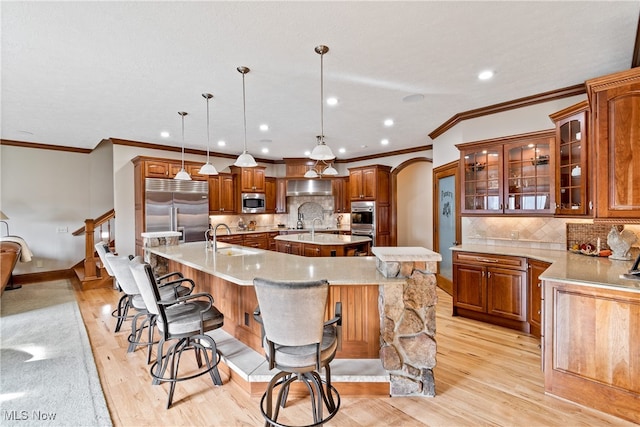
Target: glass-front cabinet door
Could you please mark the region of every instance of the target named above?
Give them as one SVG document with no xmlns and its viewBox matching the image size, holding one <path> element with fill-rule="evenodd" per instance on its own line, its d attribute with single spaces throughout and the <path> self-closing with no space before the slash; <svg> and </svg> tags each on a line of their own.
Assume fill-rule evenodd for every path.
<svg viewBox="0 0 640 427">
<path fill-rule="evenodd" d="M 556 187 L 556 202 L 555 211 L 556 215 L 585 215 L 590 213 L 592 208 L 588 195 L 588 134 L 587 124 L 588 104 L 586 100 L 550 116 L 556 125 L 556 150 L 557 164 Z"/>
<path fill-rule="evenodd" d="M 485 213 L 501 213 L 503 208 L 502 201 L 502 146 L 495 146 L 464 152 L 462 165 L 464 169 L 463 173 L 464 179 L 462 211 L 466 212 Z"/>
<path fill-rule="evenodd" d="M 510 214 L 549 215 L 554 213 L 555 207 L 554 131 L 543 131 L 465 144 L 456 145 L 461 152 L 461 214 L 473 215 Z"/>
<path fill-rule="evenodd" d="M 505 146 L 505 173 L 506 177 L 505 198 L 505 213 L 533 213 L 552 212 L 552 192 L 552 176 L 554 172 L 551 166 L 551 146 L 550 141 L 538 140 Z"/>
</svg>

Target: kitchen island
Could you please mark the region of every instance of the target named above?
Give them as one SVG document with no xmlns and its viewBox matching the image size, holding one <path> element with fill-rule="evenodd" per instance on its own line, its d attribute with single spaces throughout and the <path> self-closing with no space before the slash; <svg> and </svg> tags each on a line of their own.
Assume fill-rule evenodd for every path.
<svg viewBox="0 0 640 427">
<path fill-rule="evenodd" d="M 277 251 L 290 254 L 317 257 L 333 257 L 356 256 L 363 256 L 370 255 L 371 238 L 362 236 L 348 235 L 341 235 L 317 233 L 301 233 L 290 235 L 280 235 L 275 238 Z"/>
<path fill-rule="evenodd" d="M 426 294 L 435 295 L 435 261 L 441 259 L 439 255 L 425 249 L 418 253 L 416 248 L 405 248 L 414 256 L 411 261 L 402 262 L 403 269 L 394 270 L 395 274 L 387 274 L 391 269 L 379 271 L 380 258 L 374 257 L 332 257 L 310 258 L 222 243 L 218 243 L 217 252 L 205 247 L 204 241 L 170 246 L 146 247 L 146 252 L 168 260 L 168 269 L 181 272 L 195 281 L 199 292 L 210 292 L 214 297 L 216 306 L 225 316 L 224 330 L 213 333 L 231 377 L 253 394 L 260 394 L 271 375 L 266 366 L 262 350 L 260 325 L 251 316 L 258 304 L 252 282 L 255 277 L 284 281 L 299 281 L 327 279 L 330 285 L 326 316 L 332 318 L 335 301 L 342 302 L 344 323 L 341 349 L 332 365 L 334 382 L 342 383 L 341 393 L 390 395 L 394 393 L 394 379 L 401 376 L 384 367 L 385 359 L 381 362 L 381 323 L 386 332 L 389 327 L 388 313 L 403 312 L 402 287 L 419 288 L 415 293 L 418 299 L 414 304 L 421 304 Z M 409 353 L 419 353 L 423 359 L 428 352 L 422 346 L 427 341 L 435 362 L 435 340 L 423 338 L 412 317 L 414 339 L 405 338 L 403 342 L 409 347 Z M 412 392 L 423 387 L 403 377 L 404 387 Z M 406 268 L 410 265 L 420 269 L 414 278 L 414 268 Z M 424 310 L 435 310 L 435 302 Z M 429 324 L 433 334 L 435 334 L 435 324 Z M 407 382 L 415 386 L 407 388 Z M 395 296 L 385 299 L 386 294 Z"/>
<path fill-rule="evenodd" d="M 530 264 L 533 259 L 550 263 L 550 267 L 540 274 L 542 291 L 540 304 L 543 312 L 542 339 L 542 367 L 544 371 L 546 393 L 635 422 L 640 424 L 640 280 L 632 280 L 622 277 L 633 266 L 633 261 L 612 260 L 606 257 L 595 257 L 563 251 L 559 251 L 488 245 L 465 245 L 456 246 L 453 250 L 480 255 L 522 257 Z M 537 285 L 529 281 L 529 287 Z"/>
</svg>

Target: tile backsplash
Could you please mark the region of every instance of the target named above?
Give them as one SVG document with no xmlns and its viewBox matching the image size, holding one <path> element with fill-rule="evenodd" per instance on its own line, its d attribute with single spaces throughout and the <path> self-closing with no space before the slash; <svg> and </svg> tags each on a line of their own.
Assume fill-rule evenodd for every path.
<svg viewBox="0 0 640 427">
<path fill-rule="evenodd" d="M 462 217 L 462 231 L 463 243 L 474 244 L 483 244 L 534 248 L 539 249 L 566 250 L 570 241 L 584 238 L 593 239 L 592 243 L 596 243 L 597 237 L 601 237 L 601 242 L 606 244 L 606 236 L 612 225 L 593 224 L 593 220 L 572 218 L 526 217 L 516 217 L 502 216 L 500 217 Z M 634 232 L 640 237 L 640 225 L 625 225 L 625 229 L 629 229 Z"/>
</svg>

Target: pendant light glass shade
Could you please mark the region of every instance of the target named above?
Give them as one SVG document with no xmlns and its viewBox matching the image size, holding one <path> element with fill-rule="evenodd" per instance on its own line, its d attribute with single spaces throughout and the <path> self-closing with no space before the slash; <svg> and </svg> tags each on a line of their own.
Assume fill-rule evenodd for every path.
<svg viewBox="0 0 640 427">
<path fill-rule="evenodd" d="M 316 169 L 310 169 L 304 174 L 304 178 L 318 178 L 318 176 L 319 176 L 315 170 Z"/>
<path fill-rule="evenodd" d="M 338 175 L 338 171 L 334 168 L 332 164 L 328 164 L 330 165 L 324 169 L 322 173 L 324 175 Z"/>
<path fill-rule="evenodd" d="M 251 70 L 247 67 L 241 66 L 236 69 L 242 74 L 243 84 L 243 106 L 244 128 L 244 147 L 243 152 L 237 159 L 234 165 L 240 167 L 255 167 L 258 165 L 252 155 L 247 152 L 246 132 L 246 107 L 245 84 L 245 75 Z"/>
<path fill-rule="evenodd" d="M 323 161 L 332 160 L 336 157 L 333 153 L 331 149 L 322 141 L 322 142 L 315 146 L 310 155 L 310 158 L 314 160 L 319 160 Z"/>
<path fill-rule="evenodd" d="M 309 157 L 314 160 L 322 160 L 320 161 L 332 160 L 336 157 L 330 148 L 325 144 L 324 139 L 323 121 L 324 113 L 324 94 L 323 71 L 323 55 L 329 51 L 328 46 L 320 45 L 315 48 L 315 52 L 319 54 L 321 58 L 321 71 L 320 100 L 321 132 L 317 139 L 318 144 L 312 151 Z"/>
<path fill-rule="evenodd" d="M 210 131 L 209 116 L 210 118 L 209 109 L 209 100 L 214 96 L 209 93 L 203 93 L 202 95 L 206 100 L 207 122 L 207 160 L 205 164 L 201 167 L 198 173 L 202 175 L 218 175 L 218 172 L 214 166 L 210 162 L 210 149 L 209 151 L 210 143 Z"/>
<path fill-rule="evenodd" d="M 186 112 L 179 112 L 177 113 L 181 116 L 182 126 L 182 147 L 181 151 L 182 155 L 181 165 L 181 169 L 176 175 L 173 179 L 182 180 L 191 180 L 191 178 L 189 174 L 185 171 L 184 166 L 184 117 L 189 114 Z"/>
</svg>

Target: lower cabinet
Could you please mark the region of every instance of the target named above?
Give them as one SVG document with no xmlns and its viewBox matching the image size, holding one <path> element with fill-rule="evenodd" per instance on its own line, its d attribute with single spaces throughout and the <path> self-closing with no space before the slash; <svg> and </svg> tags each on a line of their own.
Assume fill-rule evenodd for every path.
<svg viewBox="0 0 640 427">
<path fill-rule="evenodd" d="M 303 245 L 302 243 L 282 241 L 276 241 L 276 246 L 277 252 L 281 252 L 284 253 L 298 255 L 303 255 Z"/>
<path fill-rule="evenodd" d="M 530 326 L 530 333 L 537 337 L 542 337 L 542 317 L 543 301 L 542 282 L 539 277 L 550 265 L 549 263 L 529 259 L 528 276 L 528 299 L 527 320 Z"/>
<path fill-rule="evenodd" d="M 255 248 L 267 250 L 269 249 L 269 233 L 253 233 L 251 234 L 247 234 L 243 236 L 243 246 Z"/>
<path fill-rule="evenodd" d="M 526 332 L 530 330 L 527 320 L 527 258 L 466 252 L 454 252 L 453 259 L 453 314 L 488 322 Z"/>
</svg>

